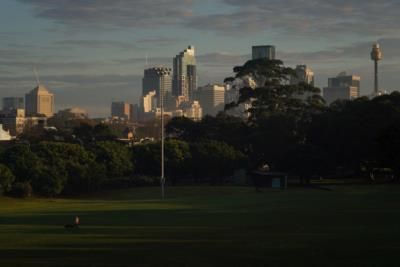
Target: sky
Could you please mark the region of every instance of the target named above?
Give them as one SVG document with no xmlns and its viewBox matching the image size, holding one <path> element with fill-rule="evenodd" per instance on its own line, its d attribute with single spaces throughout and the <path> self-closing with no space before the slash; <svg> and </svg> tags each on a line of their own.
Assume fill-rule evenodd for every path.
<svg viewBox="0 0 400 267">
<path fill-rule="evenodd" d="M 139 103 L 143 70 L 147 67 L 162 65 L 172 67 L 172 58 L 190 45 L 194 45 L 197 52 L 199 84 L 220 83 L 227 77 L 231 76 L 233 67 L 244 64 L 250 57 L 252 45 L 276 45 L 277 57 L 290 67 L 306 63 L 316 74 L 316 85 L 321 88 L 327 86 L 327 79 L 343 71 L 361 76 L 361 94 L 370 95 L 373 89 L 373 63 L 370 58 L 371 45 L 378 41 L 382 47 L 384 58 L 380 65 L 380 87 L 390 92 L 400 88 L 400 1 L 394 0 L 179 0 L 0 0 L 0 97 L 23 96 L 36 86 L 36 80 L 33 71 L 33 65 L 37 69 L 41 82 L 55 94 L 56 110 L 74 107 L 86 108 L 92 118 L 110 116 L 111 101 L 125 101 L 131 103 Z"/>
</svg>

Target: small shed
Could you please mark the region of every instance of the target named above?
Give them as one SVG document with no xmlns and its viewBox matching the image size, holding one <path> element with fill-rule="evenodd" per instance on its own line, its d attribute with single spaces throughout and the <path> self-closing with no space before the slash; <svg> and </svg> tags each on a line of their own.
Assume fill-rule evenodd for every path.
<svg viewBox="0 0 400 267">
<path fill-rule="evenodd" d="M 261 171 L 258 170 L 251 173 L 251 177 L 253 181 L 254 186 L 258 189 L 263 187 L 265 188 L 282 189 L 287 189 L 288 174 L 279 172 Z"/>
</svg>

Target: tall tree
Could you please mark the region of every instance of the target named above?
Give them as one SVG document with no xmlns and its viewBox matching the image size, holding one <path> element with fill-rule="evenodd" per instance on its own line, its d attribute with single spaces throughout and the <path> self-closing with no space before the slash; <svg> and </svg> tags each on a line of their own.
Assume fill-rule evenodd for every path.
<svg viewBox="0 0 400 267">
<path fill-rule="evenodd" d="M 228 109 L 245 103 L 250 107 L 246 110 L 250 115 L 248 121 L 248 125 L 252 128 L 248 137 L 252 150 L 253 162 L 259 162 L 260 158 L 263 158 L 271 164 L 278 163 L 281 158 L 293 147 L 299 144 L 306 142 L 306 130 L 309 126 L 315 113 L 322 112 L 325 107 L 325 103 L 323 99 L 320 95 L 320 89 L 306 83 L 290 84 L 289 81 L 290 77 L 296 75 L 295 71 L 291 68 L 285 67 L 282 61 L 278 60 L 257 59 L 246 62 L 243 66 L 239 66 L 234 68 L 235 77 L 226 78 L 226 82 L 232 82 L 236 80 L 247 80 L 242 88 L 241 87 L 238 101 L 227 106 Z"/>
</svg>

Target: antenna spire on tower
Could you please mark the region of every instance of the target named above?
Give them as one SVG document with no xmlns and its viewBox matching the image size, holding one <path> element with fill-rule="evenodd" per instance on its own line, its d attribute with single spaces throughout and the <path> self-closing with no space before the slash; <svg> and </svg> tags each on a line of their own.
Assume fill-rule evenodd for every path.
<svg viewBox="0 0 400 267">
<path fill-rule="evenodd" d="M 33 66 L 33 70 L 37 84 L 38 87 L 40 85 L 40 81 L 39 76 L 38 74 L 35 66 Z"/>
</svg>

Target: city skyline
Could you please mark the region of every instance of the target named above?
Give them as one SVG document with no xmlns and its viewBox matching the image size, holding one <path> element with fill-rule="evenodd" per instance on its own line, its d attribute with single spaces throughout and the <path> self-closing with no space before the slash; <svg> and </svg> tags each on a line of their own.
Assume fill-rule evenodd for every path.
<svg viewBox="0 0 400 267">
<path fill-rule="evenodd" d="M 293 67 L 300 64 L 307 64 L 315 73 L 316 86 L 322 88 L 327 86 L 327 80 L 342 71 L 362 76 L 361 95 L 367 95 L 373 92 L 373 65 L 370 59 L 371 45 L 377 41 L 381 44 L 386 59 L 380 63 L 380 84 L 382 89 L 395 90 L 400 82 L 398 76 L 400 55 L 397 51 L 400 41 L 400 31 L 396 26 L 400 20 L 396 14 L 400 4 L 392 1 L 349 1 L 302 1 L 301 5 L 292 0 L 280 1 L 267 1 L 251 0 L 244 3 L 234 0 L 206 1 L 155 1 L 148 3 L 144 1 L 119 1 L 111 6 L 107 1 L 86 1 L 79 3 L 63 0 L 54 1 L 24 0 L 5 0 L 0 3 L 0 35 L 3 41 L 0 47 L 0 97 L 22 96 L 34 87 L 35 79 L 32 69 L 33 64 L 37 67 L 42 83 L 57 96 L 57 110 L 77 106 L 87 109 L 92 117 L 109 115 L 109 106 L 112 101 L 124 101 L 137 104 L 141 93 L 141 83 L 144 68 L 162 65 L 172 68 L 173 57 L 189 45 L 195 45 L 197 53 L 198 86 L 214 83 L 219 83 L 232 74 L 232 68 L 251 58 L 251 46 L 256 45 L 276 45 L 277 58 L 283 60 L 286 65 Z"/>
</svg>

